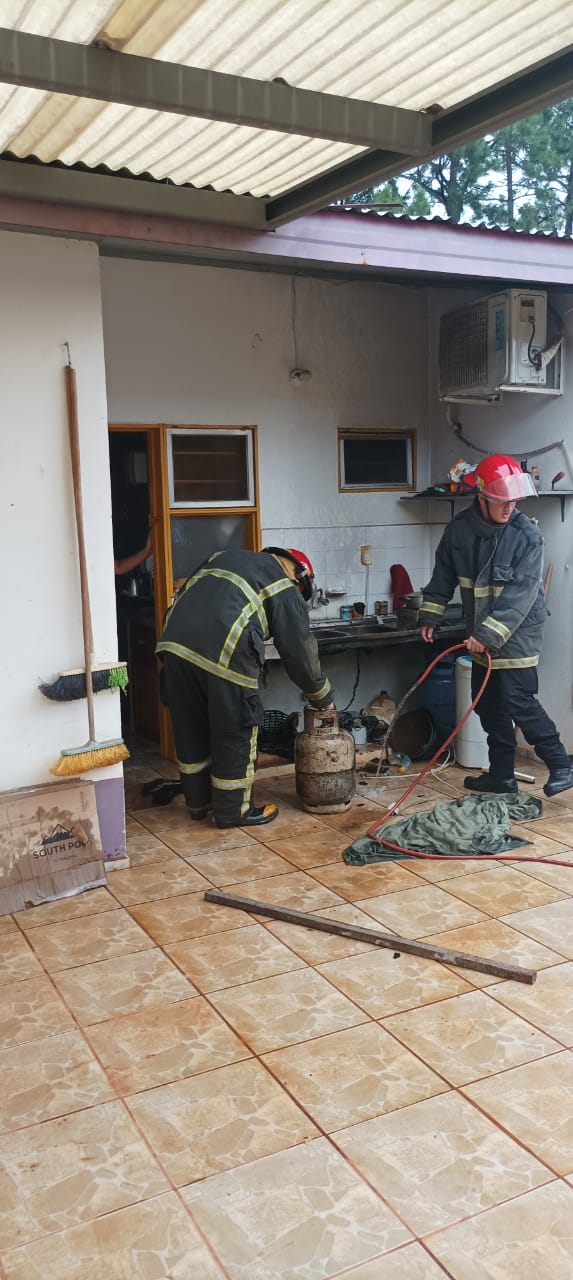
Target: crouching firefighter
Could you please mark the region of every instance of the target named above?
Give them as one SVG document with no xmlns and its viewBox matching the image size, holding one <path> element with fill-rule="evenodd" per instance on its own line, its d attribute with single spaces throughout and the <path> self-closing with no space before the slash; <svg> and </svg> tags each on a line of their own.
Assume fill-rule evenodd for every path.
<svg viewBox="0 0 573 1280">
<path fill-rule="evenodd" d="M 235 550 L 217 552 L 199 568 L 181 589 L 168 613 L 157 652 L 162 661 L 161 693 L 171 713 L 183 794 L 192 819 L 204 818 L 211 809 L 217 827 L 263 825 L 278 815 L 277 805 L 254 806 L 252 798 L 257 752 L 258 730 L 263 710 L 258 688 L 264 665 L 264 641 L 271 635 L 289 676 L 316 710 L 332 705 L 332 688 L 321 670 L 316 639 L 311 635 L 305 602 L 311 599 L 314 575 L 310 560 L 300 551 L 270 547 L 258 552 Z"/>
<path fill-rule="evenodd" d="M 424 589 L 420 618 L 422 639 L 430 643 L 455 588 L 459 585 L 469 638 L 466 644 L 472 659 L 472 699 L 479 693 L 487 660 L 486 651 L 491 655 L 491 676 L 476 710 L 488 740 L 489 770 L 478 776 L 466 776 L 463 786 L 474 792 L 514 793 L 518 790 L 514 769 L 516 747 L 514 725 L 518 727 L 549 771 L 543 792 L 549 797 L 573 787 L 573 768 L 555 725 L 537 698 L 538 684 L 537 669 L 543 641 L 544 622 L 548 615 L 542 582 L 544 542 L 535 524 L 515 508 L 517 500 L 537 496 L 532 481 L 513 457 L 494 453 L 482 459 L 474 471 L 476 495 L 472 506 L 458 513 L 446 528 L 436 552 L 435 567 L 430 583 Z"/>
</svg>

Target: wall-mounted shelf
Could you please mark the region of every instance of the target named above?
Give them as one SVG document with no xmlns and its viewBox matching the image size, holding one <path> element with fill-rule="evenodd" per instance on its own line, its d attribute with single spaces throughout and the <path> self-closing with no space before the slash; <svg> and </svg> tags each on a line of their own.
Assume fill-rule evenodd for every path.
<svg viewBox="0 0 573 1280">
<path fill-rule="evenodd" d="M 448 502 L 450 506 L 450 519 L 453 515 L 455 503 L 472 501 L 475 494 L 430 493 L 423 492 L 401 496 L 400 501 L 407 502 L 417 501 Z M 538 495 L 539 499 L 550 499 L 559 498 L 561 507 L 561 521 L 564 522 L 566 500 L 573 497 L 573 489 L 541 491 Z"/>
</svg>

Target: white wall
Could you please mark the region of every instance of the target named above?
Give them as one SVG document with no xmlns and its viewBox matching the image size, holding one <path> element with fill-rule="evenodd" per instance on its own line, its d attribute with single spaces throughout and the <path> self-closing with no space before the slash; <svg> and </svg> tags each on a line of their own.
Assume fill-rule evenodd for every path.
<svg viewBox="0 0 573 1280">
<path fill-rule="evenodd" d="M 415 428 L 418 433 L 418 483 L 427 482 L 427 345 L 425 291 L 366 283 L 330 282 L 302 277 L 296 280 L 296 349 L 298 366 L 312 370 L 312 380 L 295 385 L 288 379 L 294 364 L 292 276 L 229 269 L 106 259 L 101 262 L 109 413 L 113 422 L 258 425 L 263 542 L 300 547 L 312 558 L 319 584 L 324 588 L 342 584 L 347 592 L 343 604 L 364 598 L 364 576 L 358 550 L 365 542 L 374 545 L 374 562 L 370 577 L 370 601 L 389 595 L 389 566 L 397 560 L 405 565 L 416 588 L 428 578 L 429 558 L 425 511 L 398 502 L 398 495 L 338 493 L 337 427 Z M 338 614 L 339 598 L 328 612 Z"/>
<path fill-rule="evenodd" d="M 573 665 L 571 659 L 573 635 L 573 498 L 567 502 L 563 524 L 558 499 L 530 499 L 522 507 L 523 513 L 537 517 L 545 542 L 545 564 L 554 563 L 554 572 L 548 602 L 552 615 L 546 626 L 544 647 L 539 669 L 540 697 L 548 712 L 556 721 L 569 750 L 573 750 Z M 566 340 L 564 394 L 560 397 L 521 393 L 506 393 L 500 405 L 453 406 L 454 417 L 462 423 L 463 434 L 482 449 L 525 457 L 528 451 L 563 439 L 573 457 L 573 296 L 564 294 L 554 295 L 548 297 L 566 323 Z M 431 290 L 430 361 L 431 479 L 435 484 L 444 478 L 453 463 L 461 456 L 474 465 L 479 459 L 479 454 L 456 440 L 446 423 L 445 407 L 437 398 L 437 346 L 440 315 L 482 294 L 498 291 L 469 288 L 465 290 Z M 550 488 L 551 480 L 558 471 L 565 470 L 567 474 L 558 487 L 573 489 L 573 476 L 568 474 L 561 450 L 556 448 L 551 453 L 529 460 L 538 463 L 543 487 Z M 444 506 L 428 503 L 431 522 L 430 546 L 433 552 L 443 528 Z"/>
<path fill-rule="evenodd" d="M 78 560 L 64 390 L 65 344 L 68 340 L 77 372 L 87 551 L 91 587 L 95 652 L 100 661 L 117 655 L 105 386 L 98 250 L 89 243 L 0 232 L 0 384 L 2 391 L 2 465 L 0 477 L 0 509 L 3 591 L 3 623 L 0 633 L 0 790 L 52 780 L 48 768 L 57 760 L 61 748 L 80 746 L 88 737 L 85 701 L 56 704 L 42 697 L 37 684 L 68 668 L 83 666 Z M 96 728 L 99 739 L 120 736 L 118 693 L 104 693 L 96 699 Z M 121 768 L 97 771 L 97 781 L 121 776 Z"/>
</svg>

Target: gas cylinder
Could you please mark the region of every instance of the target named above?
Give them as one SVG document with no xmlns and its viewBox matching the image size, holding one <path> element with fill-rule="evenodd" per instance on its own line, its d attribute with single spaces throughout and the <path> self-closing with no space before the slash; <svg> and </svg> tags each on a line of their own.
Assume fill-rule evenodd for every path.
<svg viewBox="0 0 573 1280">
<path fill-rule="evenodd" d="M 304 808 L 308 813 L 325 814 L 342 812 L 348 808 L 356 790 L 355 759 L 355 744 L 352 735 L 340 729 L 337 712 L 333 711 L 318 711 L 306 706 L 304 713 L 304 730 L 295 738 L 295 768 L 296 790 Z"/>
</svg>

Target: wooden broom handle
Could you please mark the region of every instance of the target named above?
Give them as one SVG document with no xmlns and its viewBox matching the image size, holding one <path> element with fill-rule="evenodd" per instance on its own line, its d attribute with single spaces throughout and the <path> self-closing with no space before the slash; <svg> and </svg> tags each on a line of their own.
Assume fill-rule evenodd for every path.
<svg viewBox="0 0 573 1280">
<path fill-rule="evenodd" d="M 92 661 L 93 639 L 83 516 L 77 399 L 76 375 L 73 367 L 69 364 L 64 367 L 71 460 L 79 559 L 82 613 L 82 622 L 89 732 L 90 741 L 95 741 L 95 718 L 92 676 Z"/>
</svg>

